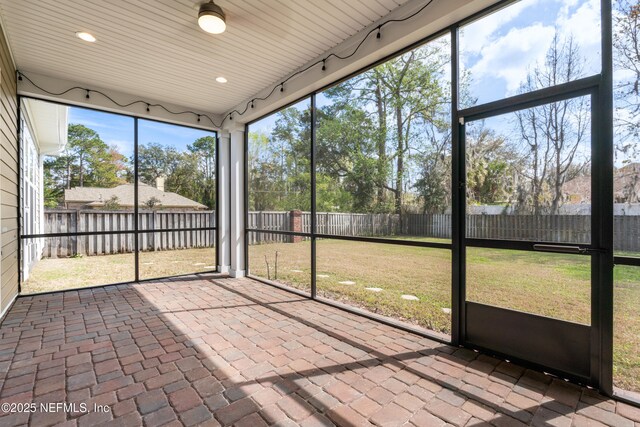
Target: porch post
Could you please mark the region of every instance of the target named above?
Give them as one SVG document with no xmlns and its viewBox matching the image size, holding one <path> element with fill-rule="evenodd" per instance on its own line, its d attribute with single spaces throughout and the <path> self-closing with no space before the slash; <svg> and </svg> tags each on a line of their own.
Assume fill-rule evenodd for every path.
<svg viewBox="0 0 640 427">
<path fill-rule="evenodd" d="M 244 125 L 239 124 L 234 127 L 229 129 L 230 133 L 230 198 L 230 275 L 234 277 L 243 277 L 245 274 L 245 224 L 244 203 L 245 195 L 244 188 L 245 144 Z"/>
<path fill-rule="evenodd" d="M 230 146 L 231 136 L 229 132 L 223 130 L 219 132 L 219 143 L 217 180 L 218 202 L 216 209 L 218 221 L 216 225 L 217 229 L 217 238 L 218 264 L 217 268 L 220 273 L 229 273 L 231 264 L 230 257 L 230 189 L 229 182 L 230 178 L 229 174 L 230 170 Z"/>
</svg>

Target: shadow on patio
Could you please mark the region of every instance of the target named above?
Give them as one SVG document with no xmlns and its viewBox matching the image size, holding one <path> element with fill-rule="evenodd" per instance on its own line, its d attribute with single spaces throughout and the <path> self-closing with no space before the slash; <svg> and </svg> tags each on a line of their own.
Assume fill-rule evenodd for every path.
<svg viewBox="0 0 640 427">
<path fill-rule="evenodd" d="M 1 403 L 86 403 L 90 412 L 0 413 L 1 425 L 69 425 L 239 425 L 379 425 L 516 425 L 520 423 L 540 425 L 604 424 L 622 426 L 640 421 L 640 410 L 603 397 L 593 391 L 474 352 L 444 345 L 314 302 L 252 280 L 194 276 L 148 283 L 125 285 L 20 298 L 2 323 L 0 341 Z M 91 412 L 94 404 L 108 405 L 111 412 Z"/>
</svg>

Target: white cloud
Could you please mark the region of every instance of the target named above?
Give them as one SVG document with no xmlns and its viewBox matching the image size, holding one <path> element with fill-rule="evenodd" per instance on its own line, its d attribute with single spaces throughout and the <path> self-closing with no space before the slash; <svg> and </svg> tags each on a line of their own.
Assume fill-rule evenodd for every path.
<svg viewBox="0 0 640 427">
<path fill-rule="evenodd" d="M 600 54 L 593 54 L 601 51 L 600 20 L 600 4 L 599 0 L 587 0 L 576 9 L 567 6 L 563 7 L 555 23 L 561 36 L 565 38 L 572 36 L 579 47 L 582 55 L 587 60 L 586 69 L 587 74 L 598 73 L 601 67 L 600 62 Z"/>
<path fill-rule="evenodd" d="M 130 153 L 133 152 L 133 141 L 122 140 L 118 139 L 110 139 L 104 142 L 110 147 L 116 147 L 116 148 L 120 153 L 125 154 L 125 155 Z"/>
<path fill-rule="evenodd" d="M 618 84 L 632 81 L 635 77 L 635 73 L 631 70 L 619 68 L 614 68 L 613 76 L 614 82 L 614 84 Z"/>
<path fill-rule="evenodd" d="M 542 62 L 554 35 L 555 29 L 551 26 L 545 26 L 541 24 L 535 24 L 524 28 L 513 28 L 504 36 L 483 47 L 480 53 L 480 59 L 471 69 L 471 73 L 474 78 L 479 79 L 489 75 L 491 79 L 501 78 L 505 81 L 508 93 L 513 94 L 525 79 L 529 71 L 536 63 Z"/>
<path fill-rule="evenodd" d="M 513 95 L 526 77 L 528 72 L 537 64 L 542 64 L 554 34 L 557 28 L 562 39 L 572 36 L 586 62 L 584 71 L 586 75 L 598 73 L 600 69 L 600 7 L 599 0 L 571 0 L 557 1 L 524 0 L 476 22 L 465 29 L 462 46 L 466 59 L 462 60 L 468 64 L 474 80 L 486 84 L 499 80 L 504 81 L 507 91 L 506 95 Z M 557 9 L 557 16 L 548 16 L 534 22 L 522 14 L 535 5 L 539 10 Z M 522 22 L 526 25 L 515 26 L 513 21 Z"/>
<path fill-rule="evenodd" d="M 73 117 L 73 115 L 70 119 L 70 122 L 73 123 L 81 124 L 85 126 L 93 129 L 95 128 L 112 129 L 116 129 L 117 127 L 103 122 L 99 122 L 91 120 L 78 117 Z"/>
<path fill-rule="evenodd" d="M 510 5 L 492 14 L 482 18 L 462 28 L 461 44 L 461 48 L 465 53 L 470 54 L 480 53 L 484 47 L 491 44 L 495 37 L 492 37 L 498 30 L 522 14 L 526 9 L 536 5 L 541 0 L 523 0 L 512 5 Z"/>
<path fill-rule="evenodd" d="M 568 14 L 571 8 L 572 8 L 579 4 L 581 0 L 564 0 L 560 2 L 562 5 L 561 13 Z"/>
</svg>

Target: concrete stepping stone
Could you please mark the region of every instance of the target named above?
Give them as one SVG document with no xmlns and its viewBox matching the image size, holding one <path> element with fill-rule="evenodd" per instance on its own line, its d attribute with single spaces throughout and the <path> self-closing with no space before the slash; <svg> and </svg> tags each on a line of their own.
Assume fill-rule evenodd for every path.
<svg viewBox="0 0 640 427">
<path fill-rule="evenodd" d="M 442 311 L 446 314 L 450 314 L 451 312 L 451 308 L 442 308 Z"/>
<path fill-rule="evenodd" d="M 206 264 L 204 263 L 195 263 L 192 265 L 197 266 L 201 266 Z"/>
<path fill-rule="evenodd" d="M 349 285 L 353 285 L 357 283 L 353 281 L 341 281 L 337 283 L 340 283 L 338 284 Z"/>
<path fill-rule="evenodd" d="M 380 292 L 384 290 L 381 288 L 373 287 L 369 287 L 364 289 L 374 292 Z"/>
<path fill-rule="evenodd" d="M 214 269 L 217 267 L 215 266 L 205 266 L 202 268 L 209 269 Z"/>
<path fill-rule="evenodd" d="M 401 296 L 402 299 L 413 301 L 419 301 L 419 298 L 413 295 L 406 295 L 406 294 Z"/>
<path fill-rule="evenodd" d="M 152 265 L 155 263 L 151 262 L 143 262 L 142 265 Z"/>
<path fill-rule="evenodd" d="M 290 272 L 299 273 L 303 273 L 303 271 L 301 270 L 293 269 L 289 271 L 292 271 Z"/>
<path fill-rule="evenodd" d="M 329 276 L 330 275 L 322 274 L 317 274 L 317 277 L 320 278 L 328 278 Z"/>
</svg>

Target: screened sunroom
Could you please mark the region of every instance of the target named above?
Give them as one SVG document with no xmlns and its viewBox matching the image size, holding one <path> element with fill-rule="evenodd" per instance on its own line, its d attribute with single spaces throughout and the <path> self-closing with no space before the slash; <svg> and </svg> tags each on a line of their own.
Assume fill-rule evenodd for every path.
<svg viewBox="0 0 640 427">
<path fill-rule="evenodd" d="M 464 1 L 426 0 L 290 1 L 252 0 L 30 1 L 0 0 L 1 166 L 0 425 L 429 425 L 637 425 L 640 419 L 640 6 L 637 0 L 576 0 Z"/>
</svg>

